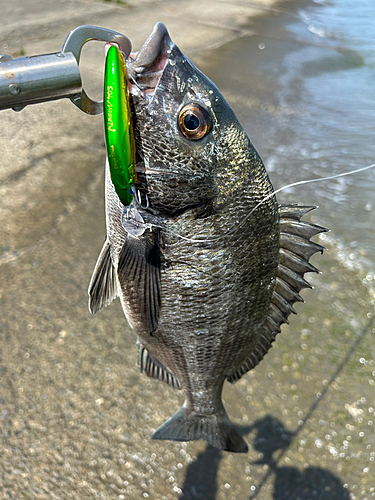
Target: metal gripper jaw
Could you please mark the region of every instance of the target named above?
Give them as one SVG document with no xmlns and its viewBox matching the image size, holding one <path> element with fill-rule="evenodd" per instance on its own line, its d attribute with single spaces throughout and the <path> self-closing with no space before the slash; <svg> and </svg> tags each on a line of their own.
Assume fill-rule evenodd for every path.
<svg viewBox="0 0 375 500">
<path fill-rule="evenodd" d="M 83 25 L 76 28 L 69 34 L 60 52 L 56 53 L 13 59 L 9 56 L 0 55 L 0 110 L 12 108 L 16 111 L 23 109 L 26 105 L 60 99 L 68 98 L 85 113 L 92 115 L 101 114 L 103 110 L 102 101 L 95 101 L 90 98 L 83 89 L 79 67 L 80 54 L 84 44 L 92 40 L 116 43 L 127 59 L 131 50 L 131 43 L 128 38 L 117 32 L 99 27 Z"/>
</svg>

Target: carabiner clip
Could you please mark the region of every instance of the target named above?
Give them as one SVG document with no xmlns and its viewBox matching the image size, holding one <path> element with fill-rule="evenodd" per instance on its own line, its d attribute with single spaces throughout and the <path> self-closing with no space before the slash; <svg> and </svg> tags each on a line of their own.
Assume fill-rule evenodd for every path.
<svg viewBox="0 0 375 500">
<path fill-rule="evenodd" d="M 70 32 L 63 46 L 61 53 L 64 54 L 70 52 L 75 56 L 77 63 L 79 63 L 81 51 L 84 44 L 92 40 L 116 43 L 120 50 L 124 55 L 126 60 L 131 51 L 131 43 L 129 39 L 120 33 L 110 30 L 104 28 L 87 25 L 82 25 Z M 71 98 L 71 101 L 78 107 L 86 113 L 93 115 L 101 114 L 103 111 L 103 101 L 95 101 L 88 97 L 83 88 L 81 93 L 77 96 Z"/>
</svg>

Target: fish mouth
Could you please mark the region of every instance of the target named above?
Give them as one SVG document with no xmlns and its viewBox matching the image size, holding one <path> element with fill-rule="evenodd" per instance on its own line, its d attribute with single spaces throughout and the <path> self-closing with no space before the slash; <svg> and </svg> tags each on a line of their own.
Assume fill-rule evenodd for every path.
<svg viewBox="0 0 375 500">
<path fill-rule="evenodd" d="M 126 62 L 128 82 L 128 88 L 131 95 L 143 95 L 151 99 L 155 93 L 156 89 L 167 63 L 169 55 L 174 45 L 164 24 L 160 22 L 155 25 L 151 34 L 139 51 L 136 53 L 131 53 Z"/>
</svg>

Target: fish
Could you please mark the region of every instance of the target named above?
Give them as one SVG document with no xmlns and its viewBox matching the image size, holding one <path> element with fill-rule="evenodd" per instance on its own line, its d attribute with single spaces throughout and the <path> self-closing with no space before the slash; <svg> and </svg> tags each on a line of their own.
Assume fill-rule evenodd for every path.
<svg viewBox="0 0 375 500">
<path fill-rule="evenodd" d="M 196 68 L 172 41 L 165 26 L 158 22 L 143 47 L 126 60 L 129 94 L 135 143 L 138 205 L 131 207 L 138 216 L 128 217 L 128 227 L 124 222 L 124 208 L 112 184 L 107 161 L 105 180 L 106 239 L 96 264 L 89 287 L 89 309 L 94 314 L 119 296 L 126 317 L 137 338 L 139 371 L 184 393 L 185 402 L 178 411 L 154 432 L 153 439 L 184 441 L 203 439 L 218 449 L 241 453 L 249 451 L 247 444 L 228 416 L 221 397 L 224 381 L 234 383 L 261 361 L 269 350 L 283 323 L 287 323 L 295 302 L 304 302 L 299 291 L 311 287 L 304 277 L 305 272 L 319 272 L 309 261 L 310 256 L 325 249 L 310 239 L 327 229 L 302 219 L 314 207 L 299 205 L 279 205 L 269 178 L 261 159 L 235 115 L 216 86 Z M 140 231 L 127 230 L 133 223 Z"/>
</svg>

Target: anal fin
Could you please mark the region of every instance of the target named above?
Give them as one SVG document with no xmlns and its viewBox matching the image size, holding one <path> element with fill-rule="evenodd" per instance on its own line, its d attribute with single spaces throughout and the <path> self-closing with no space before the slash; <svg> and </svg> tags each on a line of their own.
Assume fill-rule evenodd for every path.
<svg viewBox="0 0 375 500">
<path fill-rule="evenodd" d="M 151 356 L 146 348 L 139 343 L 138 350 L 138 362 L 141 373 L 144 372 L 148 377 L 156 379 L 165 383 L 171 387 L 177 389 L 181 389 L 180 383 L 178 379 L 171 371 L 166 368 L 159 362 Z"/>
</svg>

